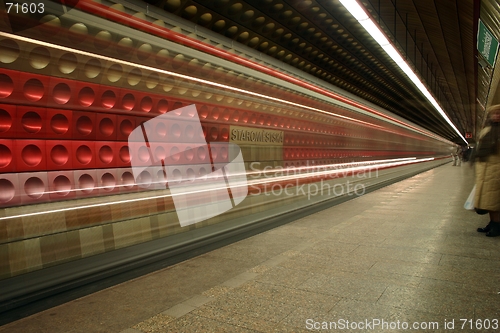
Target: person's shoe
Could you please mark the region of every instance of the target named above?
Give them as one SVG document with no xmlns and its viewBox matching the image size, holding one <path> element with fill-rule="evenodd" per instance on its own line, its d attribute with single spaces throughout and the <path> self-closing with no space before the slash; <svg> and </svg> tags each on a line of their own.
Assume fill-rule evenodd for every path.
<svg viewBox="0 0 500 333">
<path fill-rule="evenodd" d="M 490 221 L 487 226 L 486 226 L 482 228 L 477 228 L 477 232 L 487 233 L 488 232 L 491 230 L 491 224 L 492 222 Z"/>
<path fill-rule="evenodd" d="M 496 222 L 490 222 L 490 232 L 489 230 L 486 234 L 487 237 L 495 237 L 500 236 L 500 223 Z"/>
</svg>

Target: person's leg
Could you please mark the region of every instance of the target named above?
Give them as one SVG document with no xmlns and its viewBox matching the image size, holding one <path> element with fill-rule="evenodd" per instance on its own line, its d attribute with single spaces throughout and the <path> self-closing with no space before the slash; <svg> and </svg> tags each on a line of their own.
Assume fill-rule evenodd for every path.
<svg viewBox="0 0 500 333">
<path fill-rule="evenodd" d="M 491 211 L 489 212 L 491 220 L 491 221 L 495 222 L 500 223 L 500 211 Z"/>
<path fill-rule="evenodd" d="M 491 221 L 489 225 L 487 226 L 490 226 L 490 230 L 486 233 L 486 236 L 491 237 L 493 237 L 500 236 L 500 211 L 489 211 L 490 221 Z"/>
<path fill-rule="evenodd" d="M 491 229 L 494 221 L 493 218 L 495 216 L 493 216 L 495 212 L 493 211 L 489 211 L 488 213 L 490 218 L 490 222 L 484 227 L 477 228 L 477 232 L 481 232 L 488 233 Z"/>
</svg>

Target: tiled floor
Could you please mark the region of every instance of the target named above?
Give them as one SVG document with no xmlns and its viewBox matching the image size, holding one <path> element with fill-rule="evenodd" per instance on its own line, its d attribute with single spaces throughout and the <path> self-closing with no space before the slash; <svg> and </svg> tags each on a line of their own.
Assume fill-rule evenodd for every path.
<svg viewBox="0 0 500 333">
<path fill-rule="evenodd" d="M 315 331 L 350 332 L 361 323 L 376 332 L 402 332 L 406 323 L 429 327 L 412 331 L 445 332 L 500 331 L 500 238 L 488 238 L 474 230 L 488 222 L 488 218 L 462 209 L 473 183 L 473 171 L 468 164 L 458 168 L 448 164 L 318 213 L 163 270 L 51 309 L 0 328 L 0 332 L 109 332 L 126 333 L 159 332 L 307 332 Z M 349 328 L 341 329 L 346 320 L 350 320 Z M 331 329 L 314 330 L 328 325 Z M 485 326 L 479 330 L 480 319 Z M 340 325 L 334 330 L 333 323 Z"/>
</svg>

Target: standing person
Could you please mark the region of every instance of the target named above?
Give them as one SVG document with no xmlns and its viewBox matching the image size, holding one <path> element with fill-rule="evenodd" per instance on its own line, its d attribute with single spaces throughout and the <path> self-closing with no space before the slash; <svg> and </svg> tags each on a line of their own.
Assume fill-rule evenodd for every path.
<svg viewBox="0 0 500 333">
<path fill-rule="evenodd" d="M 476 188 L 474 207 L 479 210 L 489 211 L 490 222 L 486 227 L 477 229 L 478 232 L 486 232 L 486 236 L 493 237 L 500 236 L 500 105 L 495 105 L 487 108 L 487 117 L 484 128 L 479 135 L 479 142 L 475 154 Z"/>
<path fill-rule="evenodd" d="M 452 166 L 461 166 L 462 152 L 462 148 L 461 146 L 457 146 L 452 154 L 453 156 L 453 162 Z"/>
</svg>

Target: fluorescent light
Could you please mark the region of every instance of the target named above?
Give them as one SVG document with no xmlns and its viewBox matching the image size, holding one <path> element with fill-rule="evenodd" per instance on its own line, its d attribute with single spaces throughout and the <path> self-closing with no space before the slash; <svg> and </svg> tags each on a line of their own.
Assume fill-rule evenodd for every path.
<svg viewBox="0 0 500 333">
<path fill-rule="evenodd" d="M 438 103 L 413 71 L 404 60 L 396 49 L 389 41 L 378 27 L 366 13 L 363 8 L 363 7 L 358 4 L 357 0 L 339 0 L 344 6 L 358 21 L 365 29 L 377 42 L 391 58 L 403 71 L 440 114 L 462 139 L 468 145 L 467 141 L 462 135 L 443 110 Z"/>
<path fill-rule="evenodd" d="M 375 40 L 378 43 L 382 46 L 386 45 L 390 45 L 390 42 L 386 37 L 375 24 L 371 19 L 368 19 L 363 21 L 359 21 L 359 22 L 365 29 Z"/>
<path fill-rule="evenodd" d="M 359 21 L 365 20 L 369 19 L 369 17 L 366 13 L 363 8 L 358 5 L 356 1 L 350 0 L 340 0 L 340 1 L 349 12 Z"/>
</svg>

